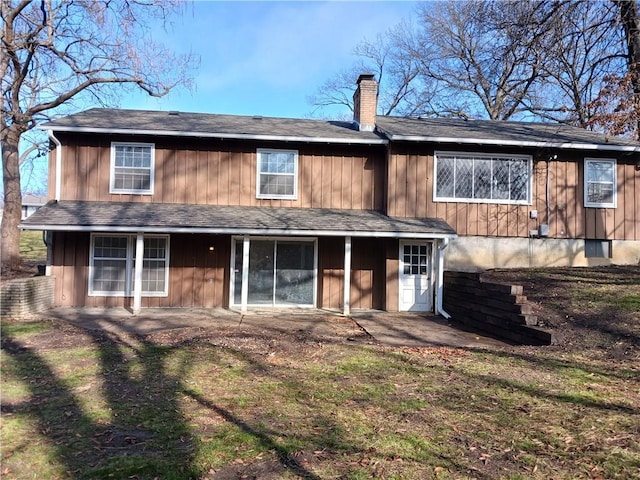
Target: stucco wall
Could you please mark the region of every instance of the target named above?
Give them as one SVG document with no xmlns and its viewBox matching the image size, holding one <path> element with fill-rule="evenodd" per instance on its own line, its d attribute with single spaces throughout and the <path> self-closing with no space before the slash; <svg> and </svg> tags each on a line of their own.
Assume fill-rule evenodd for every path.
<svg viewBox="0 0 640 480">
<path fill-rule="evenodd" d="M 595 266 L 617 264 L 640 264 L 640 241 L 612 241 L 613 258 L 594 258 L 585 256 L 585 240 L 581 239 L 521 238 L 506 238 L 471 236 L 465 236 L 453 240 L 445 252 L 445 270 L 474 272 L 494 268 L 510 268 L 564 266 Z"/>
</svg>

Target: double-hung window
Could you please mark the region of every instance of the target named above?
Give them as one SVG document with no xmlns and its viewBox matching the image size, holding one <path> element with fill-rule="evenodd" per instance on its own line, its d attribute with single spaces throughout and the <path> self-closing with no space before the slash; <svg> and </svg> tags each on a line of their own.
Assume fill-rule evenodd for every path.
<svg viewBox="0 0 640 480">
<path fill-rule="evenodd" d="M 154 183 L 154 158 L 155 150 L 153 144 L 137 143 L 124 143 L 112 142 L 111 149 L 110 193 L 141 194 L 152 194 Z"/>
<path fill-rule="evenodd" d="M 532 156 L 522 155 L 488 154 L 445 152 L 435 152 L 435 176 L 434 201 L 489 203 L 514 204 L 531 204 L 532 164 Z"/>
<path fill-rule="evenodd" d="M 89 286 L 89 294 L 97 296 L 132 296 L 134 289 L 134 278 L 136 235 L 128 235 L 93 234 L 91 243 Z M 143 268 L 142 273 L 142 296 L 166 296 L 168 292 L 169 252 L 169 237 L 155 235 L 149 236 L 145 235 L 144 240 Z"/>
<path fill-rule="evenodd" d="M 298 151 L 288 150 L 258 149 L 257 154 L 257 198 L 290 199 L 297 199 L 297 193 Z"/>
<path fill-rule="evenodd" d="M 616 159 L 607 159 L 585 158 L 585 173 L 584 206 L 589 207 L 616 208 Z"/>
</svg>

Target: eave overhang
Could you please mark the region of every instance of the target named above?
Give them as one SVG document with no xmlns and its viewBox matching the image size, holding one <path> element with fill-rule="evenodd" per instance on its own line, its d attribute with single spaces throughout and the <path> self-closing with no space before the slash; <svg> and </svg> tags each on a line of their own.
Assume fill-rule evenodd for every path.
<svg viewBox="0 0 640 480">
<path fill-rule="evenodd" d="M 428 239 L 458 238 L 456 233 L 412 232 L 391 232 L 387 231 L 321 230 L 281 229 L 260 228 L 260 229 L 238 228 L 166 227 L 150 227 L 146 226 L 134 227 L 106 226 L 83 226 L 22 224 L 18 227 L 25 230 L 51 231 L 88 232 L 123 233 L 135 233 L 139 232 L 156 234 L 165 233 L 212 234 L 247 235 L 278 236 L 293 236 L 298 237 L 315 236 L 343 237 L 345 236 L 371 238 Z"/>
<path fill-rule="evenodd" d="M 387 139 L 382 138 L 376 139 L 372 139 L 337 137 L 282 135 L 273 135 L 227 132 L 212 132 L 142 129 L 106 128 L 91 127 L 39 126 L 40 130 L 60 132 L 83 133 L 133 135 L 177 137 L 202 138 L 247 140 L 264 141 L 276 141 L 287 142 L 337 144 L 378 145 L 385 145 L 389 143 Z"/>
<path fill-rule="evenodd" d="M 624 145 L 612 145 L 592 143 L 572 142 L 555 142 L 488 139 L 453 137 L 442 137 L 411 135 L 385 134 L 390 141 L 416 142 L 446 144 L 457 144 L 497 146 L 540 148 L 553 149 L 587 150 L 594 151 L 613 151 L 633 153 L 640 153 L 640 146 Z"/>
</svg>

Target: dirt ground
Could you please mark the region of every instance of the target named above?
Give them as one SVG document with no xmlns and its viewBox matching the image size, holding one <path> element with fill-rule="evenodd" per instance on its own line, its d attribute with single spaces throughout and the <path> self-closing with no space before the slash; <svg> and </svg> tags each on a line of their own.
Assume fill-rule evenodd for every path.
<svg viewBox="0 0 640 480">
<path fill-rule="evenodd" d="M 3 265 L 0 274 L 0 286 L 10 280 L 21 278 L 31 277 L 36 275 L 38 271 L 37 265 L 43 262 L 29 261 L 23 261 L 23 262 L 10 268 Z"/>
<path fill-rule="evenodd" d="M 551 330 L 556 336 L 558 345 L 550 348 L 567 351 L 583 351 L 594 350 L 612 357 L 625 357 L 640 353 L 640 266 L 608 266 L 604 267 L 494 270 L 485 272 L 481 278 L 486 281 L 521 285 L 543 328 Z"/>
</svg>

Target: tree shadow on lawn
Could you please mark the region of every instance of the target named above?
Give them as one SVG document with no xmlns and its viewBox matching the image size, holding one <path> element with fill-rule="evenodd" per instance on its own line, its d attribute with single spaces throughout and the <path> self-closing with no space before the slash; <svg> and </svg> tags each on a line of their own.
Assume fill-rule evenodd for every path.
<svg viewBox="0 0 640 480">
<path fill-rule="evenodd" d="M 256 439 L 262 447 L 268 450 L 274 451 L 281 466 L 306 479 L 313 480 L 320 480 L 320 477 L 307 470 L 298 459 L 285 448 L 280 445 L 269 435 L 265 431 L 261 431 L 253 427 L 235 415 L 230 411 L 215 404 L 193 390 L 185 389 L 184 394 L 195 400 L 199 404 L 223 418 L 228 422 L 235 425 Z M 271 432 L 274 437 L 278 435 L 278 432 Z"/>
<path fill-rule="evenodd" d="M 39 432 L 48 439 L 57 461 L 74 478 L 138 477 L 195 478 L 197 473 L 191 466 L 193 445 L 188 426 L 180 413 L 177 401 L 179 383 L 165 376 L 162 370 L 163 352 L 151 345 L 139 345 L 136 354 L 140 360 L 141 372 L 134 377 L 128 370 L 129 362 L 122 353 L 126 347 L 113 338 L 93 332 L 92 336 L 99 356 L 101 387 L 101 393 L 108 406 L 110 419 L 97 418 L 86 410 L 73 388 L 51 368 L 46 359 L 30 348 L 25 347 L 8 335 L 3 335 L 2 347 L 12 359 L 13 370 L 31 394 L 29 399 L 12 407 L 13 413 L 35 419 Z M 162 392 L 149 393 L 154 382 L 163 382 Z"/>
<path fill-rule="evenodd" d="M 213 397 L 193 388 L 184 380 L 192 376 L 193 365 L 200 355 L 212 362 L 213 376 L 218 368 L 227 368 L 232 356 L 244 372 L 257 375 L 257 379 L 273 380 L 286 393 L 302 392 L 299 403 L 307 401 L 306 393 L 318 388 L 299 371 L 288 365 L 275 365 L 261 358 L 267 358 L 271 350 L 288 341 L 282 333 L 274 337 L 237 331 L 227 336 L 198 331 L 194 336 L 176 336 L 173 341 L 160 337 L 123 335 L 68 326 L 71 333 L 64 338 L 71 343 L 78 337 L 77 344 L 95 348 L 99 371 L 97 378 L 101 396 L 109 409 L 109 418 L 96 418 L 86 411 L 80 396 L 66 379 L 58 376 L 45 356 L 9 335 L 3 335 L 2 347 L 11 358 L 16 377 L 31 391 L 30 399 L 12 407 L 12 413 L 35 419 L 42 435 L 50 441 L 57 461 L 74 478 L 164 478 L 201 478 L 208 467 L 198 464 L 197 455 L 202 432 L 194 432 L 181 401 L 186 398 L 245 434 L 258 446 L 273 453 L 271 472 L 289 472 L 303 478 L 320 479 L 291 447 L 295 442 L 282 441 L 281 437 L 293 436 L 307 453 L 326 449 L 331 458 L 367 456 L 367 439 L 354 437 L 344 430 L 340 422 L 326 412 L 315 412 L 313 402 L 307 406 L 316 417 L 311 422 L 321 427 L 309 432 L 289 432 L 290 426 L 271 422 L 264 416 L 252 417 L 241 408 L 231 409 Z M 470 373 L 456 369 L 457 374 L 467 376 L 469 384 L 482 388 L 519 389 L 528 396 L 602 410 L 617 410 L 632 415 L 639 415 L 638 408 L 548 389 L 498 376 Z M 611 374 L 581 363 L 491 349 L 490 354 L 524 360 L 552 372 L 573 368 L 604 375 Z M 433 449 L 432 454 L 459 472 L 473 472 L 477 478 L 493 478 L 478 471 L 473 460 Z M 468 411 L 470 407 L 463 397 L 455 402 L 454 391 L 444 384 L 441 397 L 432 399 L 451 411 Z M 399 362 L 411 362 L 411 356 L 398 355 L 398 350 L 361 345 L 357 348 L 373 349 L 379 355 L 387 355 L 392 367 Z M 301 333 L 295 333 L 297 350 L 282 349 L 277 353 L 299 355 L 310 354 Z M 445 384 L 450 366 L 438 366 Z M 399 452 L 400 457 L 415 461 L 412 451 Z M 257 350 L 247 350 L 246 345 L 257 344 Z M 64 345 L 50 344 L 63 353 Z M 187 348 L 192 347 L 207 350 L 198 352 Z M 350 471 L 344 464 L 342 472 Z M 478 350 L 484 356 L 488 350 Z M 79 340 L 83 336 L 90 341 Z"/>
<path fill-rule="evenodd" d="M 511 474 L 517 479 L 531 470 L 526 458 L 532 455 L 540 459 L 538 479 L 544 476 L 569 478 L 571 470 L 578 471 L 588 462 L 593 462 L 594 473 L 597 468 L 620 470 L 619 478 L 628 478 L 637 472 L 637 463 L 633 459 L 638 452 L 636 439 L 640 408 L 636 397 L 624 396 L 627 389 L 634 391 L 632 382 L 638 385 L 637 374 L 625 376 L 616 399 L 609 398 L 606 388 L 598 393 L 597 387 L 592 396 L 587 385 L 580 391 L 563 381 L 567 369 L 582 369 L 585 379 L 589 378 L 589 369 L 578 363 L 540 359 L 536 357 L 484 349 L 467 349 L 436 351 L 439 349 L 411 349 L 404 352 L 404 360 L 410 368 L 428 368 L 428 376 L 442 379 L 422 389 L 411 390 L 396 399 L 398 405 L 420 394 L 429 406 L 426 411 L 433 406 L 443 420 L 439 426 L 451 432 L 448 442 L 457 445 L 460 457 L 442 456 L 451 465 L 462 465 L 468 470 L 474 469 L 472 477 L 477 477 L 477 469 L 486 470 L 489 465 L 499 465 L 498 470 L 489 471 L 489 478 L 505 478 Z M 535 375 L 530 379 L 522 367 L 511 373 L 503 362 L 490 362 L 493 355 L 514 359 L 514 367 L 521 367 L 523 359 L 532 362 L 526 366 Z M 418 409 L 407 413 L 407 420 L 413 423 L 426 422 L 430 419 Z M 568 447 L 566 440 L 589 438 L 592 434 L 603 440 L 587 444 L 577 442 Z M 492 461 L 483 466 L 473 453 L 485 451 Z M 478 367 L 474 353 L 486 359 L 487 373 L 483 373 L 483 366 Z M 399 361 L 397 352 L 379 352 L 393 361 Z M 549 443 L 549 449 L 540 450 L 539 438 Z M 593 430 L 592 422 L 601 422 L 602 430 Z M 629 451 L 629 457 L 620 466 L 617 462 Z M 550 375 L 554 377 L 550 383 L 544 383 Z M 441 359 L 432 362 L 430 356 Z"/>
<path fill-rule="evenodd" d="M 89 335 L 88 347 L 95 347 L 99 371 L 91 388 L 98 401 L 102 399 L 108 409 L 108 417 L 93 415 L 87 411 L 78 392 L 50 366 L 49 361 L 35 349 L 27 346 L 7 333 L 2 336 L 2 349 L 9 355 L 13 377 L 26 386 L 30 394 L 28 400 L 4 406 L 2 411 L 36 420 L 38 432 L 47 439 L 55 457 L 51 461 L 73 478 L 148 478 L 179 479 L 202 478 L 204 466 L 195 464 L 199 437 L 189 424 L 179 400 L 187 396 L 247 434 L 263 447 L 275 453 L 280 473 L 287 470 L 303 478 L 315 480 L 320 479 L 276 439 L 288 433 L 253 426 L 231 411 L 187 387 L 184 382 L 192 366 L 189 354 L 180 357 L 178 365 L 170 373 L 167 368 L 169 357 L 181 347 L 207 342 L 205 336 L 169 345 L 153 343 L 144 337 L 122 336 L 108 332 L 76 328 L 78 336 Z M 257 361 L 242 350 L 206 344 L 222 358 L 222 353 L 236 357 L 244 367 L 264 377 L 279 375 L 272 366 Z M 354 449 L 346 438 L 341 438 L 339 429 L 334 429 L 335 438 L 327 438 L 328 428 L 303 440 L 311 450 L 321 450 L 329 441 L 349 450 Z M 64 346 L 51 346 L 63 353 Z"/>
<path fill-rule="evenodd" d="M 533 348 L 536 353 L 518 352 L 519 346 L 514 349 L 468 348 L 453 351 L 473 353 L 486 357 L 490 363 L 492 357 L 503 359 L 499 363 L 495 363 L 494 372 L 484 374 L 467 372 L 455 366 L 455 361 L 446 367 L 435 367 L 442 369 L 444 379 L 447 373 L 453 372 L 468 379 L 471 385 L 477 384 L 479 388 L 492 387 L 503 388 L 511 391 L 517 390 L 531 397 L 546 400 L 607 411 L 618 411 L 634 415 L 640 415 L 640 407 L 635 407 L 628 404 L 603 401 L 596 401 L 591 397 L 572 392 L 558 392 L 545 388 L 544 382 L 531 378 L 513 376 L 508 373 L 509 365 L 504 365 L 503 360 L 513 361 L 516 365 L 522 363 L 533 372 L 537 374 L 545 372 L 561 379 L 573 372 L 585 378 L 592 376 L 615 379 L 625 382 L 631 381 L 640 384 L 637 368 L 622 369 L 618 363 L 613 364 L 611 369 L 602 368 L 583 361 L 556 358 L 543 351 L 544 347 L 522 347 L 529 351 Z M 413 362 L 410 351 L 404 361 Z M 385 352 L 391 358 L 397 360 L 396 355 Z M 497 373 L 502 369 L 506 369 L 504 375 Z M 590 381 L 598 381 L 595 377 Z"/>
<path fill-rule="evenodd" d="M 583 371 L 585 375 L 593 375 L 626 381 L 636 381 L 639 379 L 636 358 L 630 357 L 627 362 L 614 361 L 604 362 L 589 362 L 582 359 L 571 360 L 570 357 L 560 359 L 559 355 L 565 356 L 563 349 L 558 351 L 551 347 L 537 347 L 518 347 L 507 349 L 468 349 L 481 354 L 494 356 L 503 359 L 530 364 L 537 369 L 560 375 L 564 372 Z M 583 355 L 589 355 L 588 350 Z"/>
</svg>

